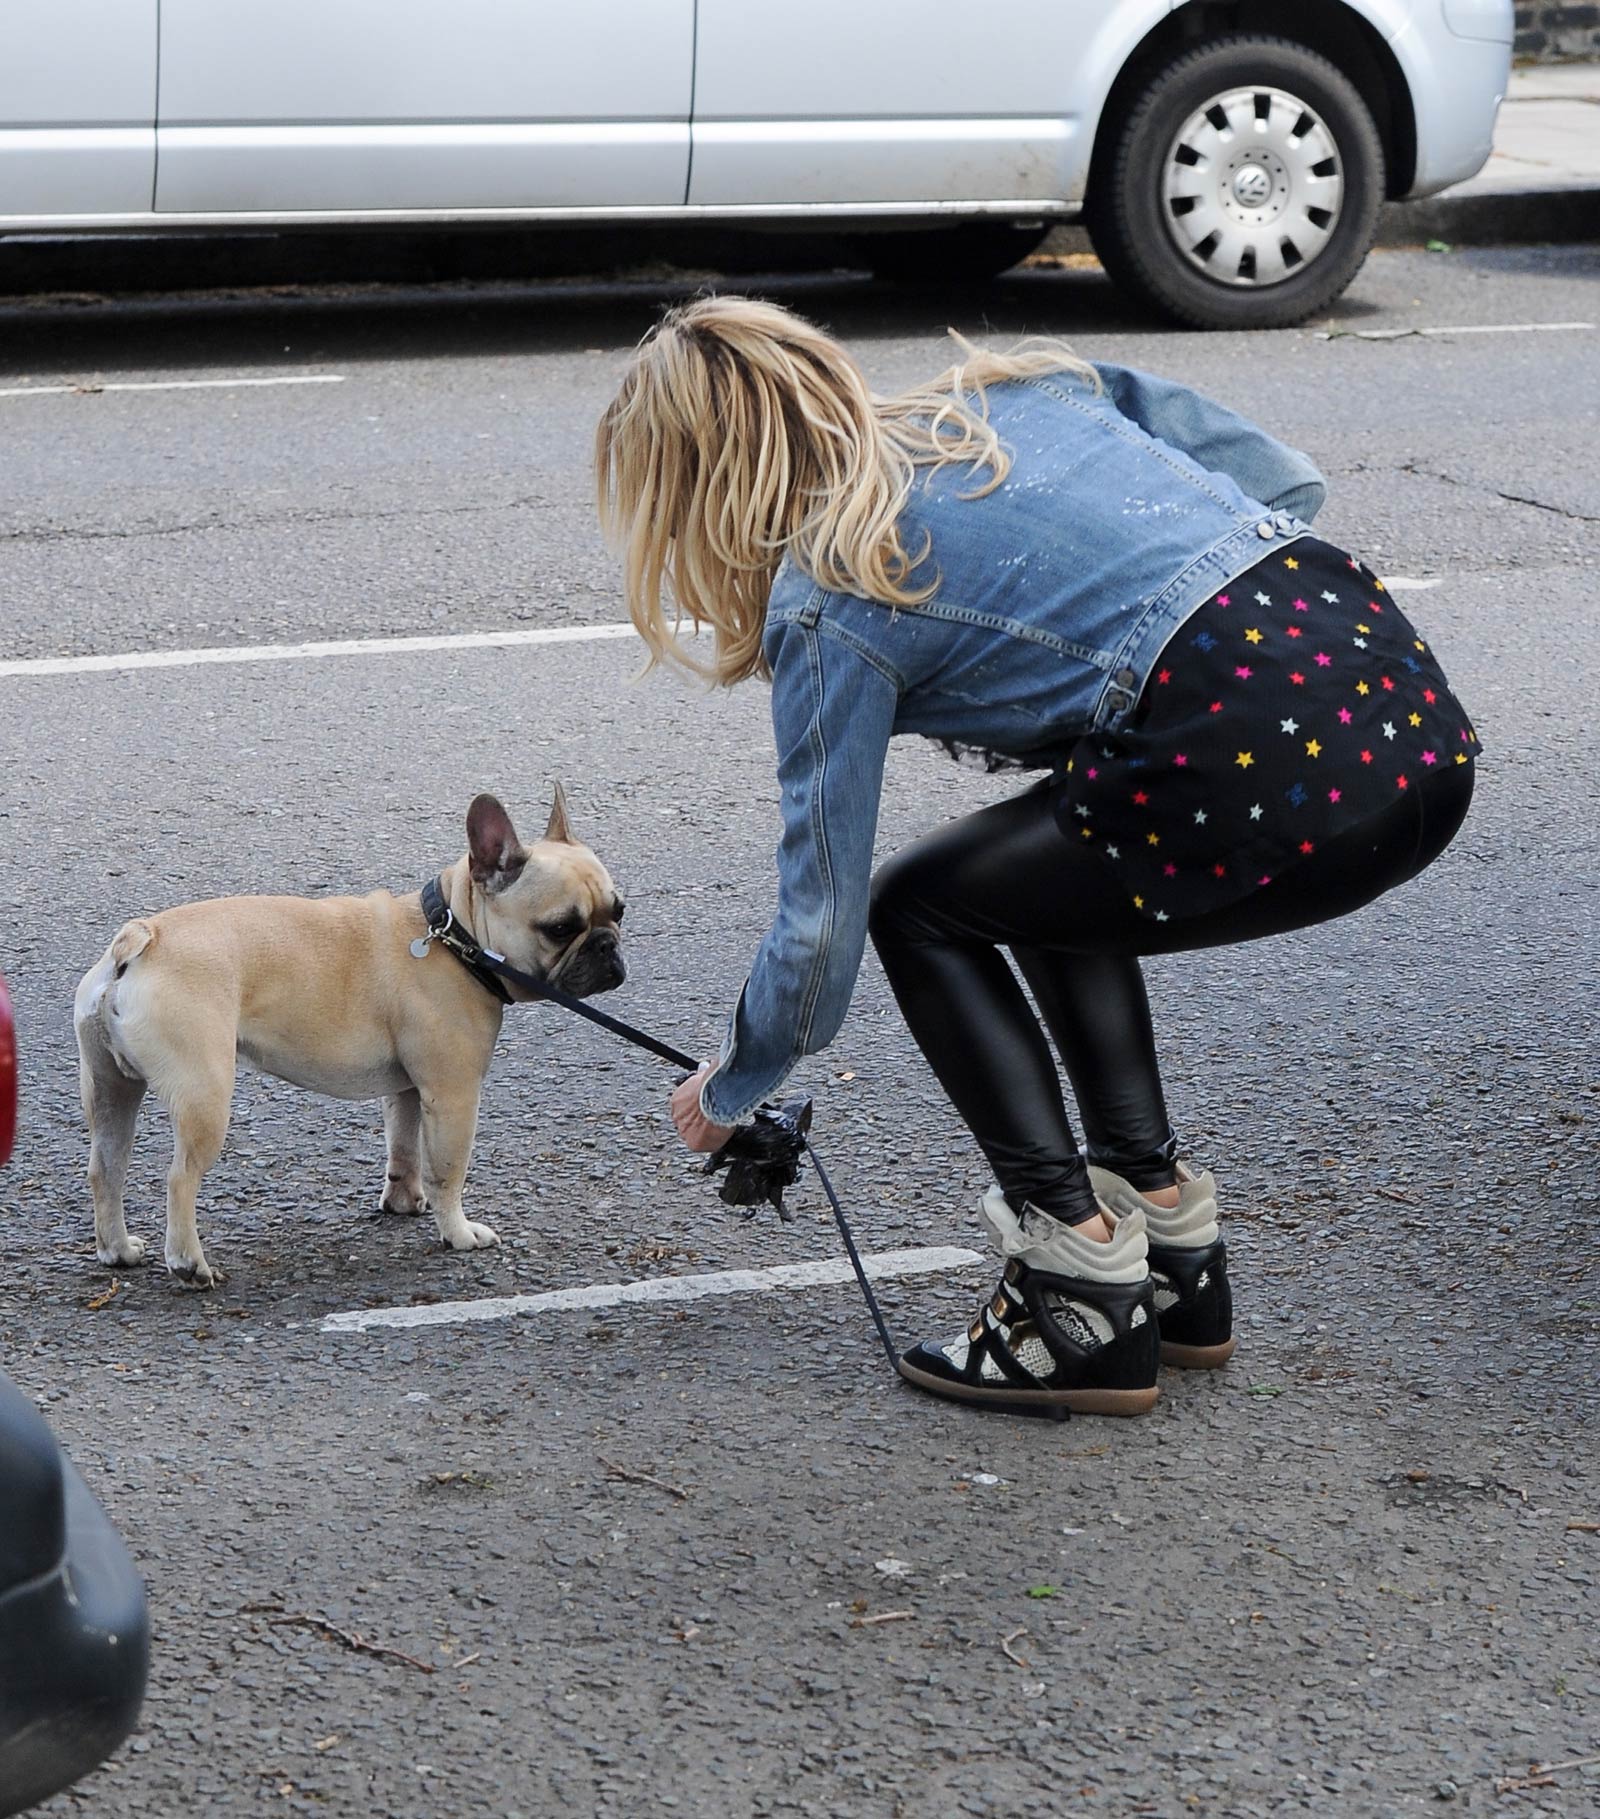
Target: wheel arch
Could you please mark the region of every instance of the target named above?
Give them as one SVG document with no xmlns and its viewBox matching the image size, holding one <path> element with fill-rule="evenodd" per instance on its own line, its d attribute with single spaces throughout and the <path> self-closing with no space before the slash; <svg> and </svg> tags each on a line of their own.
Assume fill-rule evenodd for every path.
<svg viewBox="0 0 1600 1819">
<path fill-rule="evenodd" d="M 1387 195 L 1392 199 L 1407 194 L 1414 179 L 1417 158 L 1416 121 L 1409 84 L 1392 50 L 1371 21 L 1344 0 L 1301 0 L 1291 9 L 1269 0 L 1188 0 L 1163 17 L 1132 50 L 1108 93 L 1095 127 L 1085 199 L 1086 208 L 1092 205 L 1113 137 L 1112 124 L 1124 116 L 1128 105 L 1153 71 L 1183 52 L 1226 33 L 1258 33 L 1294 43 L 1334 61 L 1356 87 L 1372 115 L 1385 153 Z"/>
</svg>

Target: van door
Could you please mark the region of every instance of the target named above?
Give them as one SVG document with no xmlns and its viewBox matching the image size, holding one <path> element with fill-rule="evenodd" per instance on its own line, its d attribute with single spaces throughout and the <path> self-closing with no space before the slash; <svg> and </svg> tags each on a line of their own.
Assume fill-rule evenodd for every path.
<svg viewBox="0 0 1600 1819">
<path fill-rule="evenodd" d="M 682 205 L 687 183 L 694 0 L 611 0 L 606 6 L 520 0 L 161 0 L 161 80 L 157 206 L 162 213 L 420 212 Z"/>
<path fill-rule="evenodd" d="M 11 0 L 0 15 L 5 37 L 0 62 L 0 224 L 26 224 L 30 218 L 148 214 L 152 206 L 155 162 L 157 0 Z"/>
<path fill-rule="evenodd" d="M 1078 202 L 1083 193 L 1092 135 L 1106 93 L 1132 46 L 1165 15 L 1176 0 L 992 0 L 808 0 L 804 8 L 774 0 L 698 0 L 692 204 L 747 207 L 762 202 L 816 206 Z"/>
</svg>

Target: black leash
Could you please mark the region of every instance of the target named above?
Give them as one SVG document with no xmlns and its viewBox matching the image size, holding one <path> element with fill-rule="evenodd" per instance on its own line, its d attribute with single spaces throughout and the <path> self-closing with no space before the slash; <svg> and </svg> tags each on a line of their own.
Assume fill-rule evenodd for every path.
<svg viewBox="0 0 1600 1819">
<path fill-rule="evenodd" d="M 550 1001 L 634 1045 L 694 1074 L 702 1063 L 681 1050 L 512 965 L 501 955 L 480 945 L 454 915 L 445 898 L 440 880 L 436 875 L 421 892 L 421 904 L 428 931 L 410 945 L 414 957 L 423 958 L 436 940 L 504 1005 L 513 1002 L 503 982 L 507 981 L 533 996 Z M 892 1370 L 899 1375 L 898 1354 L 856 1246 L 843 1205 L 807 1135 L 800 1139 L 832 1210 L 848 1258 Z"/>
</svg>

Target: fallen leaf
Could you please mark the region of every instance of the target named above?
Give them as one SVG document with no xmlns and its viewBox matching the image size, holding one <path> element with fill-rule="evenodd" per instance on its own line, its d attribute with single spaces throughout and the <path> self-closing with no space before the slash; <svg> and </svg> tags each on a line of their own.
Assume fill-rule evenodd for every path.
<svg viewBox="0 0 1600 1819">
<path fill-rule="evenodd" d="M 99 1311 L 111 1303 L 121 1290 L 121 1282 L 117 1279 L 113 1278 L 105 1289 L 88 1300 L 85 1305 L 89 1311 Z"/>
</svg>

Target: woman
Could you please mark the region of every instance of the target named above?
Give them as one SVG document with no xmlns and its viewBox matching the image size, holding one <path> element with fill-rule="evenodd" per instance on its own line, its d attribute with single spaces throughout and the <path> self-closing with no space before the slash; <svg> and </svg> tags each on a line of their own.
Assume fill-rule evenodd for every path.
<svg viewBox="0 0 1600 1819">
<path fill-rule="evenodd" d="M 1308 532 L 1326 489 L 1307 458 L 1187 388 L 1035 342 L 1003 355 L 975 350 L 926 387 L 882 401 L 841 345 L 785 310 L 737 298 L 708 298 L 671 312 L 641 346 L 596 435 L 601 518 L 623 548 L 629 612 L 652 654 L 726 684 L 769 676 L 783 815 L 777 912 L 740 997 L 719 1056 L 672 1095 L 673 1120 L 691 1149 L 709 1151 L 842 1023 L 869 931 L 915 1040 L 995 1171 L 981 1211 L 1005 1261 L 1001 1284 L 964 1333 L 905 1354 L 902 1375 L 937 1394 L 1011 1410 L 1139 1414 L 1155 1402 L 1157 1365 L 1220 1366 L 1233 1351 L 1231 1304 L 1212 1177 L 1184 1166 L 1165 1106 L 1139 958 L 1278 934 L 1357 909 L 1430 865 L 1462 824 L 1478 741 L 1427 648 L 1368 569 Z M 1048 773 L 1023 793 L 937 829 L 870 875 L 886 748 L 894 733 L 927 734 L 955 752 Z M 1070 1077 L 1088 1144 L 1080 1156 L 1048 1045 L 1001 948 L 1027 982 Z M 675 640 L 682 619 L 713 634 L 708 665 Z"/>
</svg>

